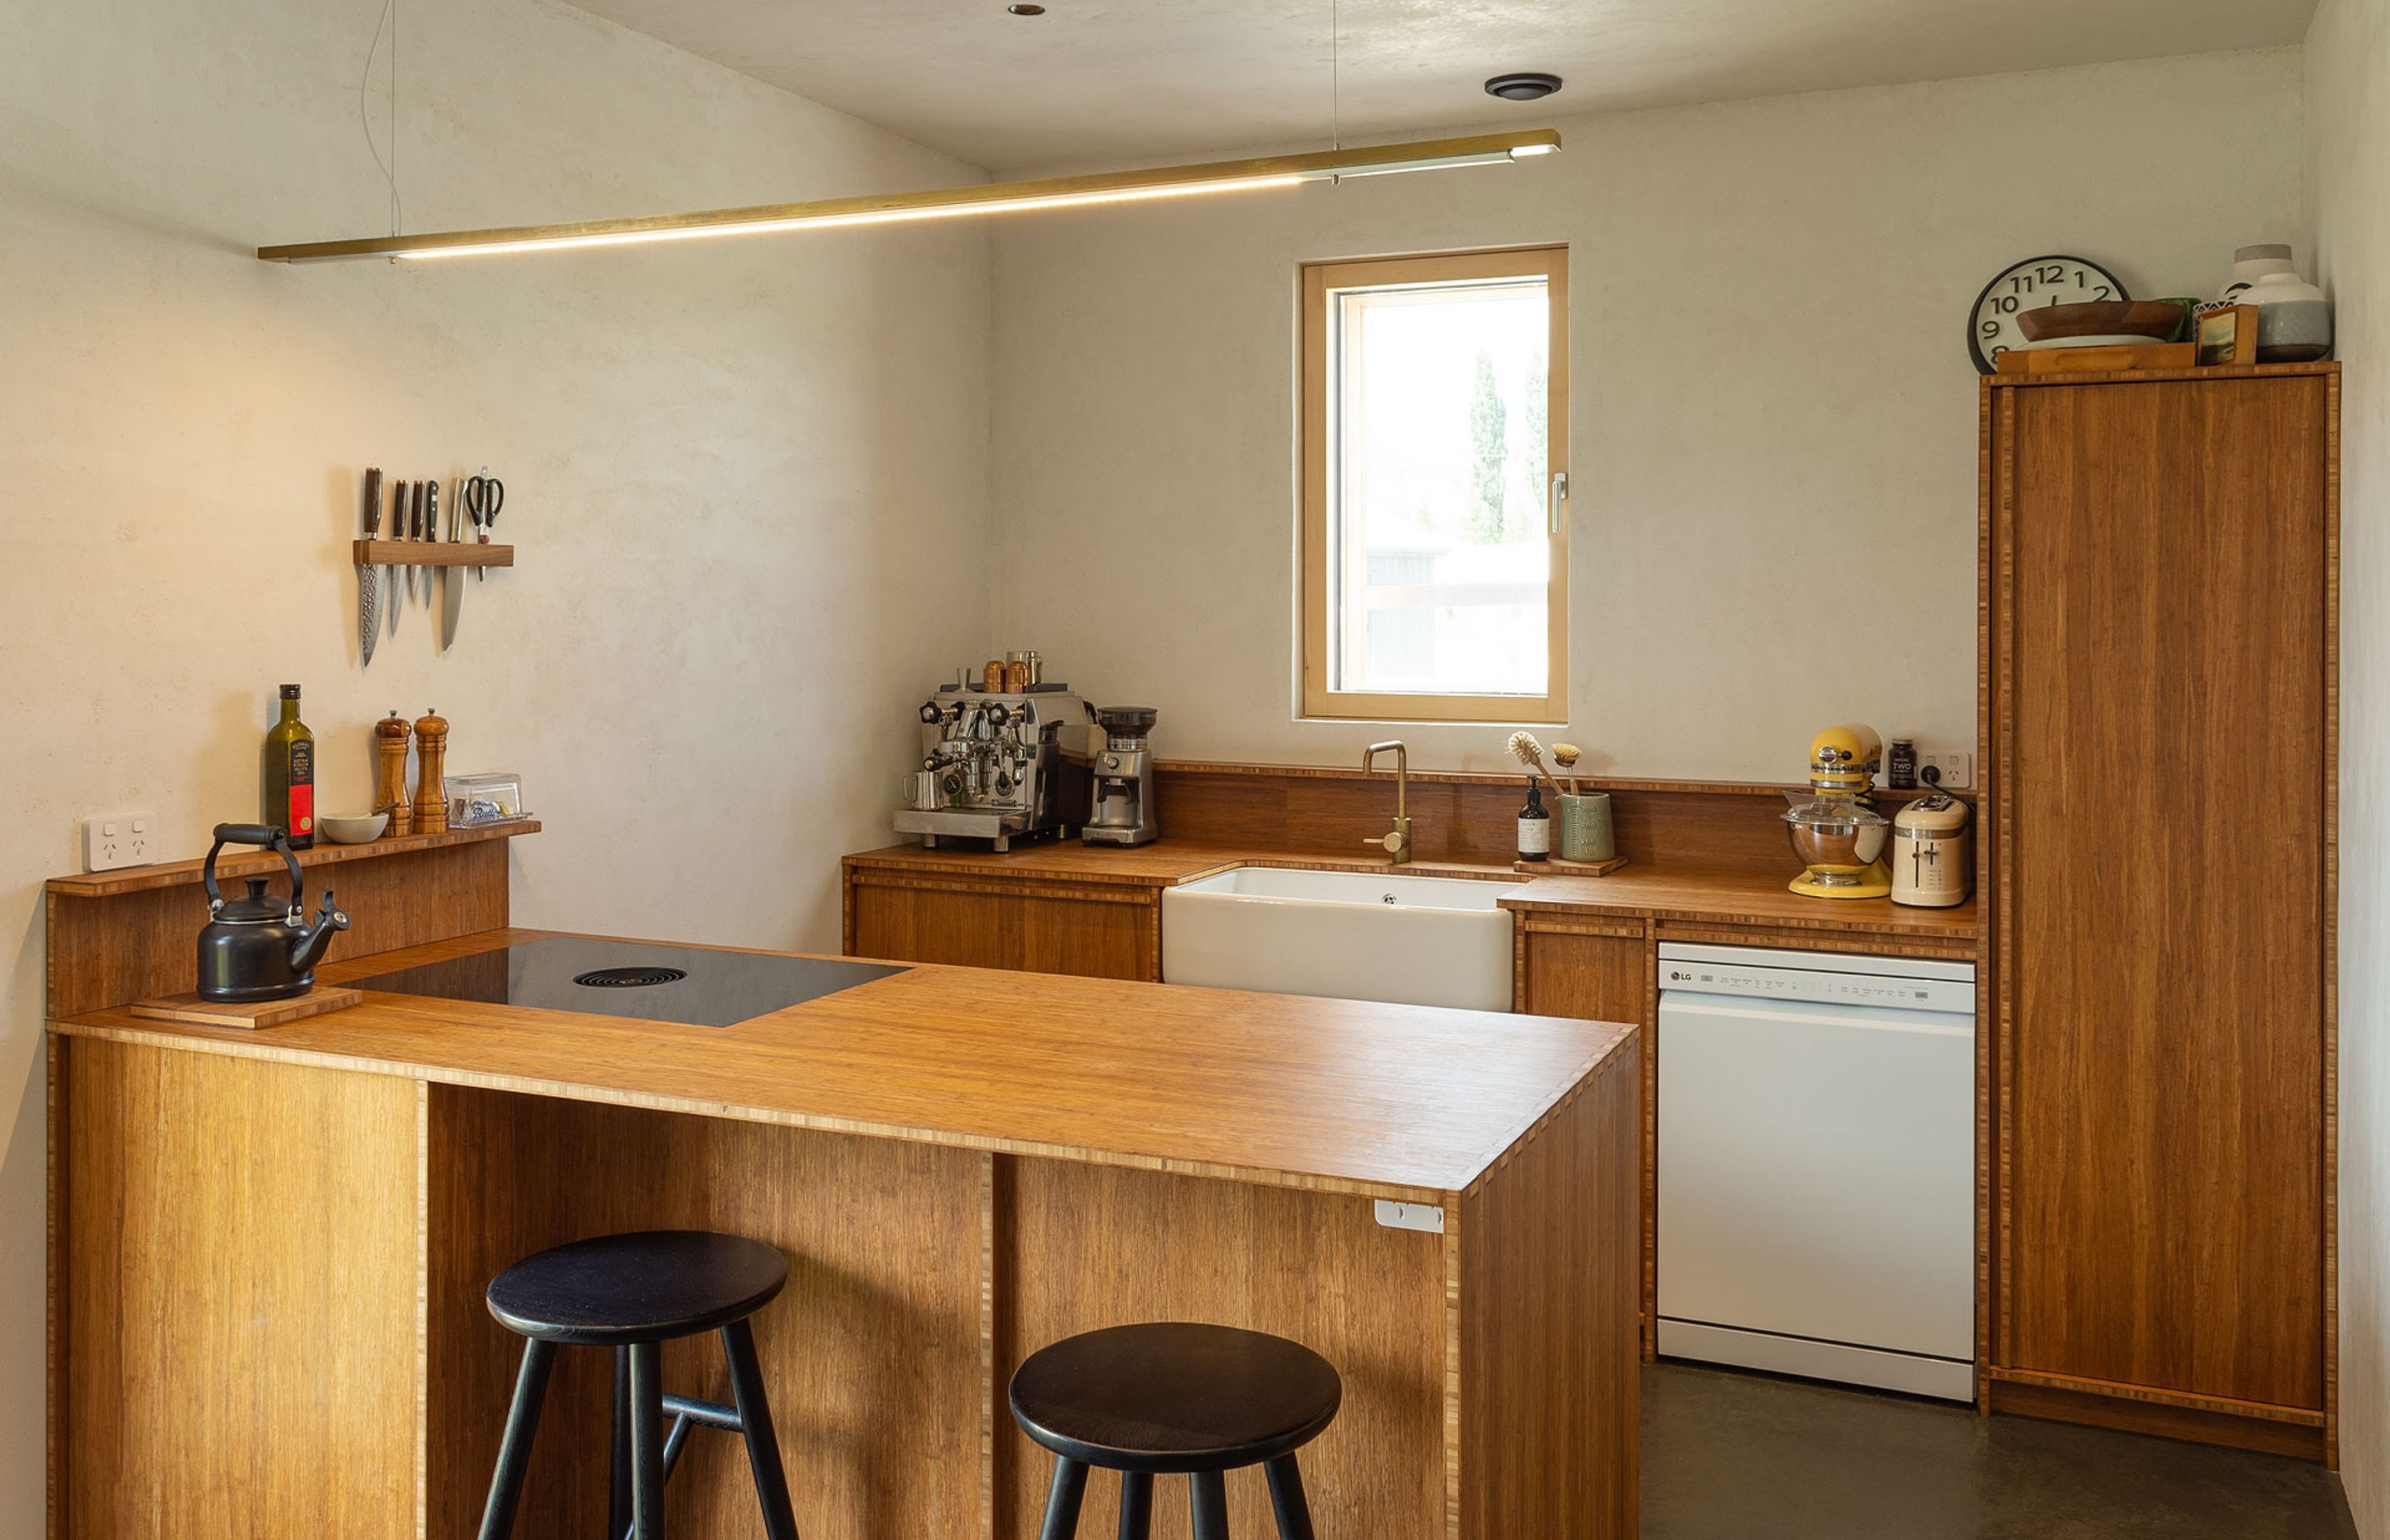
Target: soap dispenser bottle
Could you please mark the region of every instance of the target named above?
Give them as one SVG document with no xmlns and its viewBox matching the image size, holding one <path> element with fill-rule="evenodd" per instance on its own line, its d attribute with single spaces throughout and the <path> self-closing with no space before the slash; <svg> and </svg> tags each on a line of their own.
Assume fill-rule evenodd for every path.
<svg viewBox="0 0 2390 1540">
<path fill-rule="evenodd" d="M 1531 778 L 1526 802 L 1518 815 L 1517 851 L 1520 861 L 1541 862 L 1548 860 L 1551 842 L 1551 815 L 1542 803 L 1539 785 Z"/>
</svg>

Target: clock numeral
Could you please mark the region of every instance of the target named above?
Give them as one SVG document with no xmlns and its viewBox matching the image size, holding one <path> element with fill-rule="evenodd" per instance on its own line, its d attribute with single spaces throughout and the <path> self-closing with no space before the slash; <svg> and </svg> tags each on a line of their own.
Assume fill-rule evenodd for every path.
<svg viewBox="0 0 2390 1540">
<path fill-rule="evenodd" d="M 1985 320 L 1980 324 L 1979 330 L 1981 335 L 1987 339 L 1998 336 L 2002 329 L 2001 322 L 1994 320 Z"/>
<path fill-rule="evenodd" d="M 2036 276 L 2039 282 L 2055 285 L 2062 282 L 2065 275 L 2065 269 L 2062 264 L 2046 263 L 2037 269 Z"/>
<path fill-rule="evenodd" d="M 2020 302 L 2015 295 L 1995 296 L 1990 302 L 1994 308 L 2003 314 L 2014 314 L 2019 308 Z"/>
<path fill-rule="evenodd" d="M 2111 290 L 2107 285 L 2100 285 L 2095 289 L 2095 297 L 2097 301 L 2107 301 L 2111 296 Z"/>
</svg>

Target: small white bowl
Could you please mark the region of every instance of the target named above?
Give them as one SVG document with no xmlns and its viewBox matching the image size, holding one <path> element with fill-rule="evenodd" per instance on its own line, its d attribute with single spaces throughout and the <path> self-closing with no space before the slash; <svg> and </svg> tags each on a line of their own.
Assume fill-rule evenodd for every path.
<svg viewBox="0 0 2390 1540">
<path fill-rule="evenodd" d="M 379 838 L 388 825 L 389 814 L 381 813 L 352 815 L 326 815 L 318 818 L 318 827 L 327 838 L 335 843 L 349 844 L 369 842 Z"/>
</svg>

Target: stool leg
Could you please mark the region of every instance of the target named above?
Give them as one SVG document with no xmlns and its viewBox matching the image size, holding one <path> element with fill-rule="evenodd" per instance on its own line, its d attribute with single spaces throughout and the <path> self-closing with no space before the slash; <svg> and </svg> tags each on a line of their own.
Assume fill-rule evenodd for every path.
<svg viewBox="0 0 2390 1540">
<path fill-rule="evenodd" d="M 1045 1517 L 1038 1540 L 1075 1540 L 1087 1476 L 1086 1465 L 1057 1455 Z"/>
<path fill-rule="evenodd" d="M 538 1339 L 529 1339 L 525 1347 L 480 1532 L 481 1540 L 506 1540 L 512 1529 L 553 1360 L 554 1344 Z"/>
<path fill-rule="evenodd" d="M 721 1328 L 720 1334 L 736 1405 L 747 1446 L 768 1540 L 799 1540 L 784 1469 L 749 1322 L 741 1319 Z"/>
<path fill-rule="evenodd" d="M 1150 1473 L 1129 1471 L 1123 1472 L 1119 1515 L 1118 1540 L 1150 1540 L 1151 1508 L 1153 1478 Z"/>
<path fill-rule="evenodd" d="M 662 1457 L 661 1343 L 644 1342 L 627 1346 L 631 1462 L 632 1540 L 662 1540 L 664 1478 Z"/>
<path fill-rule="evenodd" d="M 1266 1462 L 1266 1474 L 1280 1540 L 1317 1540 L 1296 1457 L 1291 1454 Z"/>
<path fill-rule="evenodd" d="M 629 1349 L 616 1348 L 613 1354 L 613 1379 L 610 1494 L 608 1535 L 614 1540 L 628 1534 L 631 1522 L 632 1493 L 631 1405 Z"/>
<path fill-rule="evenodd" d="M 1193 1540 L 1228 1540 L 1224 1474 L 1218 1471 L 1198 1471 L 1190 1475 L 1190 1501 Z"/>
</svg>

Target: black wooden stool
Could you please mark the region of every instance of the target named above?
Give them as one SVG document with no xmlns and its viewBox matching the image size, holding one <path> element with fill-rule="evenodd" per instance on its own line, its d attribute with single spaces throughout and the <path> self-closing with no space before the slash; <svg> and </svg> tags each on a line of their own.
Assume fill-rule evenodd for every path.
<svg viewBox="0 0 2390 1540">
<path fill-rule="evenodd" d="M 615 1350 L 610 1536 L 662 1540 L 663 1488 L 693 1422 L 743 1433 L 769 1540 L 799 1540 L 749 1319 L 780 1292 L 787 1276 L 787 1259 L 774 1247 L 740 1237 L 700 1231 L 652 1231 L 589 1238 L 542 1251 L 506 1269 L 487 1287 L 487 1306 L 500 1324 L 528 1339 L 480 1533 L 481 1540 L 505 1540 L 512 1529 L 556 1345 L 605 1346 Z M 661 1343 L 718 1328 L 736 1405 L 732 1406 L 666 1393 L 661 1385 Z M 675 1418 L 667 1437 L 660 1425 L 666 1410 Z"/>
<path fill-rule="evenodd" d="M 1305 1346 L 1264 1333 L 1212 1325 L 1153 1323 L 1102 1329 L 1065 1339 L 1032 1354 L 1010 1380 L 1009 1405 L 1021 1429 L 1057 1457 L 1040 1540 L 1074 1540 L 1089 1466 L 1122 1471 L 1119 1540 L 1148 1540 L 1155 1474 L 1189 1474 L 1194 1540 L 1227 1540 L 1224 1472 L 1263 1464 L 1281 1540 L 1315 1540 L 1295 1451 L 1328 1428 L 1341 1403 L 1341 1379 L 1332 1366 Z"/>
</svg>

